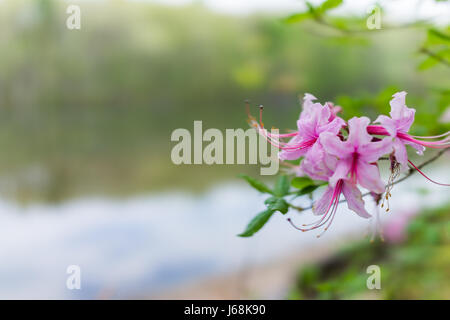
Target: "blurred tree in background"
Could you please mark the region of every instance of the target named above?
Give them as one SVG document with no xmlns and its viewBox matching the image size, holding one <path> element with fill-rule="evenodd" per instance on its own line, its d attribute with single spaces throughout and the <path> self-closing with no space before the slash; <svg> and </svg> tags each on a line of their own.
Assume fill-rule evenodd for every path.
<svg viewBox="0 0 450 320">
<path fill-rule="evenodd" d="M 448 40 L 448 29 L 423 26 L 392 31 L 375 31 L 354 35 L 344 29 L 361 27 L 361 19 L 324 16 L 329 12 L 310 8 L 308 12 L 289 17 L 265 15 L 233 16 L 210 12 L 200 4 L 178 7 L 168 7 L 147 3 L 124 1 L 82 3 L 82 28 L 78 32 L 66 29 L 66 3 L 54 0 L 7 0 L 0 3 L 0 40 L 4 48 L 0 53 L 0 144 L 4 151 L 0 160 L 1 192 L 24 202 L 31 200 L 57 201 L 73 196 L 92 193 L 129 194 L 176 186 L 203 187 L 220 179 L 253 168 L 177 167 L 170 162 L 170 133 L 181 126 L 190 129 L 194 120 L 203 120 L 204 127 L 237 128 L 246 126 L 242 101 L 247 97 L 266 106 L 266 122 L 281 128 L 291 127 L 299 111 L 297 96 L 310 91 L 322 101 L 333 100 L 344 106 L 345 117 L 366 114 L 373 118 L 375 114 L 388 111 L 388 101 L 392 93 L 399 89 L 409 92 L 408 105 L 417 109 L 415 129 L 421 134 L 439 132 L 447 126 L 438 121 L 450 101 L 448 67 L 423 54 L 424 50 L 445 55 L 445 44 Z"/>
</svg>

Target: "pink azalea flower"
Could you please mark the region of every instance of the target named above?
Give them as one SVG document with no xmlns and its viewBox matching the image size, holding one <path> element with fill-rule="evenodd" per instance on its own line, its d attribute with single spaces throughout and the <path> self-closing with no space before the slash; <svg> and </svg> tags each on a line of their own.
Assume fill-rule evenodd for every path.
<svg viewBox="0 0 450 320">
<path fill-rule="evenodd" d="M 364 218 L 370 218 L 371 216 L 366 210 L 364 206 L 365 204 L 361 192 L 355 183 L 348 177 L 342 177 L 333 185 L 329 184 L 320 199 L 315 202 L 313 206 L 313 213 L 317 215 L 322 215 L 322 218 L 311 224 L 304 225 L 300 227 L 295 226 L 289 218 L 288 221 L 297 229 L 303 231 L 307 231 L 316 229 L 326 225 L 323 231 L 319 236 L 329 228 L 333 221 L 336 213 L 342 193 L 347 201 L 348 208 Z M 311 150 L 302 161 L 301 167 L 304 173 L 316 180 L 328 181 L 334 174 L 339 163 L 338 158 L 326 152 L 320 143 L 316 143 Z"/>
<path fill-rule="evenodd" d="M 330 119 L 329 119 L 330 121 L 334 120 L 337 116 L 337 112 L 338 113 L 342 111 L 342 108 L 339 106 L 335 106 L 332 102 L 328 102 L 326 103 L 330 109 L 331 113 Z"/>
<path fill-rule="evenodd" d="M 368 190 L 378 204 L 383 194 L 383 207 L 384 199 L 388 200 L 393 185 L 400 172 L 400 165 L 405 167 L 408 163 L 429 180 L 438 184 L 448 186 L 431 180 L 408 159 L 406 145 L 412 146 L 420 155 L 428 147 L 439 149 L 450 147 L 450 132 L 438 136 L 418 137 L 407 134 L 414 120 L 415 110 L 406 106 L 405 102 L 406 92 L 395 93 L 390 103 L 391 108 L 390 117 L 383 115 L 379 116 L 375 122 L 381 125 L 369 125 L 370 119 L 366 117 L 355 117 L 346 122 L 336 115 L 342 109 L 329 101 L 323 105 L 315 102 L 316 98 L 310 94 L 305 94 L 302 111 L 297 122 L 298 131 L 281 134 L 274 134 L 265 129 L 262 120 L 262 105 L 260 109 L 260 117 L 259 122 L 250 115 L 248 102 L 247 111 L 249 118 L 249 123 L 273 145 L 280 149 L 279 157 L 283 160 L 294 160 L 304 157 L 299 166 L 288 163 L 284 163 L 297 175 L 305 175 L 315 180 L 327 181 L 328 185 L 323 194 L 312 206 L 313 213 L 321 216 L 317 221 L 297 227 L 289 218 L 288 220 L 297 230 L 306 231 L 316 229 L 325 226 L 323 232 L 319 236 L 328 229 L 334 220 L 342 194 L 347 202 L 348 208 L 363 218 L 371 218 L 370 214 L 366 211 L 363 197 L 358 185 Z M 391 175 L 386 186 L 381 179 L 377 162 L 382 156 L 390 153 L 391 165 Z M 388 137 L 381 139 L 372 135 L 383 135 Z M 426 140 L 444 138 L 438 141 Z M 348 130 L 348 137 L 344 134 Z M 289 138 L 288 142 L 282 141 Z"/>
<path fill-rule="evenodd" d="M 355 118 L 349 119 L 349 135 L 346 141 L 342 141 L 339 137 L 328 132 L 321 134 L 319 143 L 315 144 L 303 160 L 301 166 L 302 171 L 312 178 L 318 180 L 329 181 L 329 185 L 320 199 L 313 204 L 313 212 L 324 217 L 313 223 L 299 227 L 295 226 L 289 218 L 288 220 L 297 230 L 306 231 L 316 229 L 326 225 L 323 232 L 329 228 L 334 219 L 342 193 L 347 201 L 348 208 L 364 218 L 372 217 L 366 210 L 364 201 L 361 192 L 357 186 L 357 183 L 369 190 L 378 193 L 383 193 L 385 188 L 384 184 L 381 180 L 378 168 L 374 163 L 383 155 L 392 151 L 392 141 L 388 138 L 372 143 L 372 138 L 367 132 L 367 127 L 370 121 L 367 117 Z"/>
<path fill-rule="evenodd" d="M 329 180 L 331 186 L 335 186 L 339 180 L 349 178 L 353 184 L 359 183 L 360 185 L 368 190 L 379 194 L 384 192 L 385 186 L 381 179 L 377 165 L 375 163 L 380 157 L 392 151 L 392 142 L 390 138 L 384 138 L 382 141 L 372 142 L 372 138 L 367 131 L 367 127 L 370 122 L 369 118 L 365 117 L 358 118 L 354 117 L 348 121 L 349 125 L 349 134 L 346 141 L 342 141 L 338 136 L 327 133 L 323 133 L 319 139 L 326 152 L 337 157 L 339 160 L 334 173 Z"/>
<path fill-rule="evenodd" d="M 320 135 L 325 132 L 329 132 L 332 134 L 337 135 L 344 124 L 345 126 L 345 121 L 339 117 L 333 112 L 332 105 L 327 104 L 323 105 L 319 103 L 312 103 L 316 98 L 310 94 L 306 94 L 304 100 L 304 108 L 298 121 L 297 122 L 298 130 L 293 138 L 287 143 L 279 147 L 282 151 L 279 155 L 280 159 L 285 160 L 295 160 L 306 154 L 316 143 Z"/>
<path fill-rule="evenodd" d="M 381 135 L 388 135 L 394 138 L 393 141 L 393 145 L 396 161 L 404 167 L 406 167 L 408 160 L 406 145 L 409 145 L 417 150 L 418 154 L 422 155 L 426 147 L 434 148 L 438 149 L 450 147 L 450 136 L 440 141 L 421 141 L 416 138 L 429 139 L 438 138 L 448 136 L 450 132 L 438 136 L 420 137 L 409 135 L 408 132 L 414 120 L 415 114 L 415 109 L 407 107 L 405 101 L 407 92 L 402 91 L 393 95 L 393 98 L 390 102 L 391 109 L 389 117 L 385 115 L 381 115 L 376 119 L 375 123 L 379 123 L 382 125 L 374 125 L 368 126 L 368 132 L 372 134 Z"/>
<path fill-rule="evenodd" d="M 302 161 L 299 167 L 300 171 L 312 179 L 317 180 L 328 181 L 334 172 L 337 164 L 338 160 L 337 158 L 326 153 L 323 148 L 319 140 L 319 143 L 317 143 L 312 147 L 310 151 Z"/>
<path fill-rule="evenodd" d="M 435 136 L 426 136 L 422 137 L 409 135 L 408 132 L 414 120 L 415 113 L 415 109 L 407 107 L 405 101 L 407 92 L 402 91 L 393 95 L 393 98 L 390 102 L 391 109 L 390 116 L 380 115 L 375 122 L 381 123 L 381 125 L 374 125 L 368 126 L 368 132 L 372 134 L 381 135 L 388 135 L 394 138 L 393 141 L 393 145 L 395 160 L 405 169 L 408 163 L 418 171 L 423 176 L 430 181 L 439 185 L 448 186 L 450 185 L 440 183 L 433 180 L 428 177 L 408 159 L 406 144 L 414 147 L 421 156 L 426 147 L 438 149 L 442 149 L 450 147 L 450 131 L 444 134 Z M 432 139 L 441 138 L 443 137 L 447 137 L 438 141 L 423 141 L 418 139 Z"/>
<path fill-rule="evenodd" d="M 303 110 L 301 113 L 300 118 L 304 117 L 309 116 L 314 112 L 314 108 L 317 107 L 317 103 L 313 103 L 314 100 L 317 100 L 317 98 L 311 94 L 307 93 L 306 92 L 303 99 L 304 101 L 303 106 Z M 336 106 L 331 102 L 326 102 L 326 106 L 327 105 L 331 112 L 329 119 L 329 121 L 331 121 L 335 119 L 338 113 L 342 111 L 342 109 L 340 106 Z"/>
<path fill-rule="evenodd" d="M 283 160 L 295 160 L 305 155 L 318 141 L 320 135 L 325 132 L 329 132 L 334 135 L 338 134 L 341 128 L 345 125 L 345 121 L 335 114 L 341 109 L 330 103 L 323 105 L 312 101 L 317 99 L 310 94 L 305 94 L 303 106 L 303 109 L 297 122 L 298 131 L 290 133 L 280 134 L 275 135 L 266 130 L 262 122 L 262 108 L 260 112 L 260 119 L 259 124 L 249 113 L 250 124 L 256 128 L 273 145 L 280 149 L 279 158 Z M 290 142 L 284 142 L 279 139 L 291 138 Z"/>
</svg>

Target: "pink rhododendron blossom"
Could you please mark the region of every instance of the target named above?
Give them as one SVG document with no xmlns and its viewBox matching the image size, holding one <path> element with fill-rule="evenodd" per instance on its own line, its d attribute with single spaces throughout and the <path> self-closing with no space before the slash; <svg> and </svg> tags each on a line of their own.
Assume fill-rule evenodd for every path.
<svg viewBox="0 0 450 320">
<path fill-rule="evenodd" d="M 328 229 L 333 221 L 334 217 L 336 213 L 342 193 L 347 201 L 348 208 L 364 218 L 370 218 L 371 216 L 366 210 L 364 206 L 364 201 L 361 192 L 355 183 L 349 177 L 338 179 L 334 186 L 328 185 L 321 198 L 314 203 L 313 208 L 314 214 L 324 216 L 314 223 L 300 227 L 296 226 L 288 219 L 295 228 L 304 231 L 316 229 L 325 225 L 324 232 Z M 318 142 L 308 154 L 302 162 L 301 167 L 304 173 L 316 180 L 328 181 L 334 174 L 337 165 L 339 161 L 338 158 L 326 152 Z"/>
<path fill-rule="evenodd" d="M 316 99 L 314 96 L 307 94 L 304 100 L 304 108 L 297 123 L 298 130 L 296 135 L 286 144 L 280 147 L 281 151 L 279 155 L 280 159 L 285 160 L 295 160 L 306 154 L 317 142 L 321 133 L 328 132 L 337 135 L 345 122 L 344 120 L 336 116 L 336 114 L 332 112 L 332 107 L 327 104 L 323 105 L 311 102 Z"/>
<path fill-rule="evenodd" d="M 369 118 L 365 117 L 358 118 L 354 117 L 348 121 L 349 125 L 349 134 L 347 140 L 343 141 L 337 136 L 329 133 L 325 133 L 320 137 L 320 141 L 325 151 L 332 155 L 336 156 L 339 160 L 334 173 L 329 180 L 331 186 L 335 186 L 340 179 L 349 179 L 354 184 L 358 183 L 365 188 L 376 193 L 383 193 L 385 189 L 385 185 L 381 179 L 378 167 L 375 162 L 382 156 L 392 151 L 392 139 L 388 138 L 376 142 L 372 142 L 372 136 L 367 133 L 367 127 L 370 122 Z"/>
<path fill-rule="evenodd" d="M 443 184 L 436 182 L 429 178 L 412 163 L 408 158 L 406 147 L 408 145 L 416 149 L 418 154 L 422 155 L 426 147 L 437 149 L 442 149 L 450 147 L 450 131 L 444 134 L 435 136 L 425 136 L 421 137 L 408 134 L 409 129 L 414 121 L 415 113 L 415 109 L 406 107 L 406 92 L 402 91 L 393 95 L 393 98 L 390 102 L 391 109 L 390 116 L 380 115 L 375 122 L 382 124 L 368 126 L 368 132 L 377 135 L 388 135 L 393 137 L 393 146 L 395 159 L 401 166 L 403 170 L 407 168 L 408 163 L 413 167 L 421 174 L 430 181 L 437 184 L 447 186 L 447 184 Z M 437 141 L 423 141 L 418 139 L 431 139 L 442 138 L 447 137 Z"/>
<path fill-rule="evenodd" d="M 409 129 L 414 121 L 415 113 L 415 109 L 406 107 L 406 92 L 402 91 L 393 95 L 393 98 L 390 102 L 391 109 L 389 117 L 385 115 L 381 115 L 376 119 L 375 123 L 379 123 L 382 125 L 372 125 L 368 127 L 368 132 L 372 134 L 381 135 L 388 135 L 394 138 L 393 143 L 394 152 L 397 162 L 405 166 L 408 164 L 408 158 L 406 149 L 406 145 L 409 145 L 417 150 L 418 154 L 422 155 L 426 147 L 435 148 L 439 149 L 449 147 L 450 141 L 448 137 L 439 141 L 422 141 L 417 138 L 430 139 L 442 137 L 449 135 L 450 132 L 440 136 L 420 137 L 413 136 L 408 134 Z"/>
<path fill-rule="evenodd" d="M 297 122 L 298 131 L 290 133 L 275 135 L 268 132 L 264 127 L 261 118 L 259 124 L 251 115 L 249 116 L 251 124 L 258 129 L 261 134 L 267 138 L 270 143 L 280 149 L 279 158 L 283 160 L 295 160 L 305 155 L 316 143 L 322 133 L 327 132 L 337 135 L 342 127 L 345 125 L 345 121 L 335 114 L 341 109 L 330 103 L 323 105 L 312 101 L 317 99 L 310 94 L 305 94 L 303 106 L 303 109 Z M 283 138 L 291 138 L 290 142 L 283 142 L 279 140 Z"/>
<path fill-rule="evenodd" d="M 280 149 L 279 158 L 283 160 L 295 160 L 302 158 L 298 166 L 285 161 L 285 165 L 291 167 L 291 173 L 300 176 L 306 176 L 314 180 L 324 181 L 328 183 L 321 197 L 312 204 L 313 213 L 321 216 L 316 222 L 298 227 L 289 219 L 290 223 L 296 228 L 303 231 L 312 230 L 325 226 L 324 231 L 328 229 L 333 221 L 342 195 L 346 200 L 348 208 L 364 218 L 372 217 L 367 211 L 359 186 L 369 191 L 378 206 L 382 199 L 381 208 L 391 195 L 392 188 L 401 172 L 400 168 L 409 165 L 429 180 L 438 184 L 448 186 L 431 180 L 408 159 L 406 145 L 416 149 L 421 155 L 426 147 L 441 149 L 450 147 L 450 132 L 438 136 L 418 137 L 408 133 L 414 121 L 415 109 L 408 108 L 405 103 L 406 92 L 397 92 L 390 102 L 390 117 L 381 114 L 375 121 L 376 125 L 370 125 L 370 119 L 366 117 L 355 117 L 346 122 L 336 114 L 342 109 L 328 101 L 324 105 L 315 102 L 316 98 L 310 94 L 304 94 L 303 107 L 297 122 L 297 131 L 281 134 L 273 134 L 264 128 L 262 120 L 262 107 L 260 107 L 260 122 L 250 115 L 248 102 L 249 123 L 272 144 Z M 377 162 L 383 155 L 385 160 L 391 160 L 391 173 L 387 184 L 382 181 Z M 376 136 L 387 136 L 381 139 Z M 283 139 L 290 139 L 287 143 Z M 442 140 L 431 141 L 438 138 Z M 386 211 L 390 210 L 388 204 Z"/>
</svg>

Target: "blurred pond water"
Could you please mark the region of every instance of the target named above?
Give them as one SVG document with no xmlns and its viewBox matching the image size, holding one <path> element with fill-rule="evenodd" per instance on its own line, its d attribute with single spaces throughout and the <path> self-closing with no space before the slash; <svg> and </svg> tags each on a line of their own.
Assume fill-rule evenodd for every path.
<svg viewBox="0 0 450 320">
<path fill-rule="evenodd" d="M 155 293 L 167 288 L 180 286 L 185 282 L 234 271 L 248 264 L 261 264 L 289 254 L 308 254 L 308 248 L 313 244 L 328 244 L 352 232 L 367 233 L 369 222 L 358 217 L 346 209 L 346 205 L 342 205 L 331 229 L 320 239 L 316 238 L 317 232 L 302 233 L 291 228 L 282 215 L 278 213 L 254 238 L 244 239 L 236 236 L 256 213 L 261 210 L 264 197 L 240 182 L 218 185 L 202 195 L 195 195 L 185 192 L 175 192 L 138 196 L 125 199 L 99 198 L 85 198 L 56 205 L 34 205 L 22 207 L 7 201 L 0 201 L 0 298 L 55 298 L 68 299 L 91 298 L 124 298 Z M 422 207 L 438 206 L 448 200 L 449 193 L 447 189 L 427 183 L 422 177 L 417 175 L 394 187 L 390 213 L 382 213 L 383 219 L 408 210 L 416 210 Z M 66 285 L 66 270 L 69 265 L 78 265 L 81 269 L 81 290 L 67 290 Z M 450 175 L 446 167 L 427 169 L 430 176 L 443 181 L 450 181 Z M 300 215 L 289 211 L 290 216 L 298 223 L 313 221 L 314 217 L 310 214 Z M 367 207 L 373 209 L 371 201 L 367 201 Z"/>
</svg>

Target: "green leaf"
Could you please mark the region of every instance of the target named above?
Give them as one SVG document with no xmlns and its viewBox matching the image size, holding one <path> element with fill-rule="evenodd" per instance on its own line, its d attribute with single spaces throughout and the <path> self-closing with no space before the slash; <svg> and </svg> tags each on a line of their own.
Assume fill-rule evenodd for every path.
<svg viewBox="0 0 450 320">
<path fill-rule="evenodd" d="M 313 16 L 319 16 L 319 15 L 315 7 L 308 1 L 305 2 L 305 3 L 308 8 L 308 12 Z"/>
<path fill-rule="evenodd" d="M 311 13 L 309 12 L 300 12 L 302 13 L 297 13 L 289 16 L 283 20 L 284 22 L 289 24 L 292 23 L 297 23 L 312 17 Z"/>
<path fill-rule="evenodd" d="M 272 192 L 269 187 L 262 182 L 258 180 L 248 176 L 244 174 L 240 174 L 239 177 L 245 179 L 252 187 L 261 192 L 266 193 L 272 194 Z"/>
<path fill-rule="evenodd" d="M 429 36 L 440 39 L 444 41 L 446 42 L 443 42 L 448 44 L 450 41 L 450 36 L 436 29 L 429 29 L 428 32 L 428 36 Z"/>
<path fill-rule="evenodd" d="M 245 231 L 237 236 L 244 237 L 249 237 L 251 236 L 262 228 L 270 218 L 273 214 L 276 211 L 268 209 L 260 213 L 251 220 L 247 226 Z"/>
<path fill-rule="evenodd" d="M 343 3 L 343 0 L 327 0 L 320 5 L 318 9 L 322 12 L 322 13 L 335 8 L 339 6 Z"/>
<path fill-rule="evenodd" d="M 431 53 L 432 54 L 428 53 L 428 58 L 423 61 L 418 67 L 419 70 L 424 70 L 434 66 L 438 64 L 439 63 L 443 63 L 450 64 L 450 48 L 444 48 L 444 49 Z"/>
<path fill-rule="evenodd" d="M 320 186 L 318 185 L 310 185 L 303 188 L 296 193 L 296 196 L 300 196 L 312 193 L 315 190 Z"/>
<path fill-rule="evenodd" d="M 286 177 L 288 176 L 281 175 L 283 176 L 279 176 L 276 182 L 274 190 L 274 194 L 279 197 L 282 197 L 288 194 L 289 192 L 289 187 L 290 187 L 288 178 Z"/>
<path fill-rule="evenodd" d="M 288 203 L 282 198 L 273 197 L 266 199 L 265 203 L 267 206 L 269 210 L 278 211 L 282 213 L 282 214 L 286 214 L 289 208 L 289 207 Z"/>
<path fill-rule="evenodd" d="M 291 182 L 291 186 L 295 187 L 293 188 L 301 189 L 307 186 L 316 184 L 314 182 L 314 181 L 307 177 L 295 177 Z"/>
<path fill-rule="evenodd" d="M 428 58 L 421 62 L 418 66 L 418 70 L 425 70 L 435 66 L 439 63 L 439 60 L 436 59 L 432 57 L 428 57 Z"/>
</svg>

